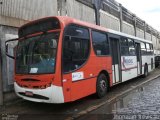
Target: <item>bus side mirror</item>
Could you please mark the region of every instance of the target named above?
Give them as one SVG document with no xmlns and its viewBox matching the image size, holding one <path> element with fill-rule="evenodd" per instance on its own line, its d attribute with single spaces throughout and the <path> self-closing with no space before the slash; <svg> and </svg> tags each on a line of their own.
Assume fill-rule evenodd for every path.
<svg viewBox="0 0 160 120">
<path fill-rule="evenodd" d="M 11 39 L 6 41 L 5 44 L 5 49 L 6 55 L 10 58 L 15 59 L 14 54 L 14 49 L 16 45 L 15 44 L 16 41 L 18 41 L 18 38 L 14 39 Z M 13 47 L 10 47 L 11 46 Z"/>
</svg>

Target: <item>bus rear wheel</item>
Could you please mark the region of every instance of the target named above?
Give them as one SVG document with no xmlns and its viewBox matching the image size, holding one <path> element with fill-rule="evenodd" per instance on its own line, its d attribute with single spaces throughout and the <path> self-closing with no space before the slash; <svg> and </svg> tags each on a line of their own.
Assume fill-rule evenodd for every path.
<svg viewBox="0 0 160 120">
<path fill-rule="evenodd" d="M 98 98 L 101 98 L 105 96 L 107 92 L 108 88 L 108 83 L 106 75 L 102 73 L 102 74 L 99 75 L 97 79 L 96 88 L 96 94 Z"/>
</svg>

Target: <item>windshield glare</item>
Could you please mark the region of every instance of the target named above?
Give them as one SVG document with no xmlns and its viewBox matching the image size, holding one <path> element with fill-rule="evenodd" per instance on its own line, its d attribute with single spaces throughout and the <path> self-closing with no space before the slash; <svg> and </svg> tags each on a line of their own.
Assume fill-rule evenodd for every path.
<svg viewBox="0 0 160 120">
<path fill-rule="evenodd" d="M 18 46 L 16 57 L 16 73 L 19 74 L 38 74 L 42 73 L 44 74 L 53 73 L 55 72 L 55 68 L 57 45 L 59 37 L 59 32 L 55 32 L 57 33 L 52 33 L 44 34 L 37 36 L 29 38 L 19 41 Z"/>
</svg>

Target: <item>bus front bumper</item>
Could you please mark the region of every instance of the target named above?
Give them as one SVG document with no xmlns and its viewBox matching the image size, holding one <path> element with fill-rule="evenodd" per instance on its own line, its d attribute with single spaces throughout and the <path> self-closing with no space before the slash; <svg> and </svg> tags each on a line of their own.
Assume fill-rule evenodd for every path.
<svg viewBox="0 0 160 120">
<path fill-rule="evenodd" d="M 15 91 L 17 95 L 18 96 L 26 100 L 37 102 L 52 103 L 64 103 L 64 100 L 63 91 L 62 87 L 58 86 L 52 85 L 49 87 L 45 89 L 37 89 L 23 88 L 19 86 L 15 81 L 14 83 Z M 30 93 L 32 93 L 32 95 L 28 95 L 26 94 L 27 92 Z"/>
</svg>

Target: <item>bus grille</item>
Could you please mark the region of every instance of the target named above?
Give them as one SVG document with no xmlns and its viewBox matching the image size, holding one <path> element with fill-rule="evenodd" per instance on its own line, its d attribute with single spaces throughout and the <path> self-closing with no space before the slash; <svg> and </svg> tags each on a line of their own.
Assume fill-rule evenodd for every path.
<svg viewBox="0 0 160 120">
<path fill-rule="evenodd" d="M 41 95 L 35 94 L 32 95 L 34 96 L 29 96 L 27 95 L 23 92 L 19 92 L 20 95 L 32 98 L 39 99 L 49 100 L 49 98 Z"/>
<path fill-rule="evenodd" d="M 41 80 L 33 79 L 21 79 L 21 81 L 32 82 L 37 82 Z"/>
</svg>

